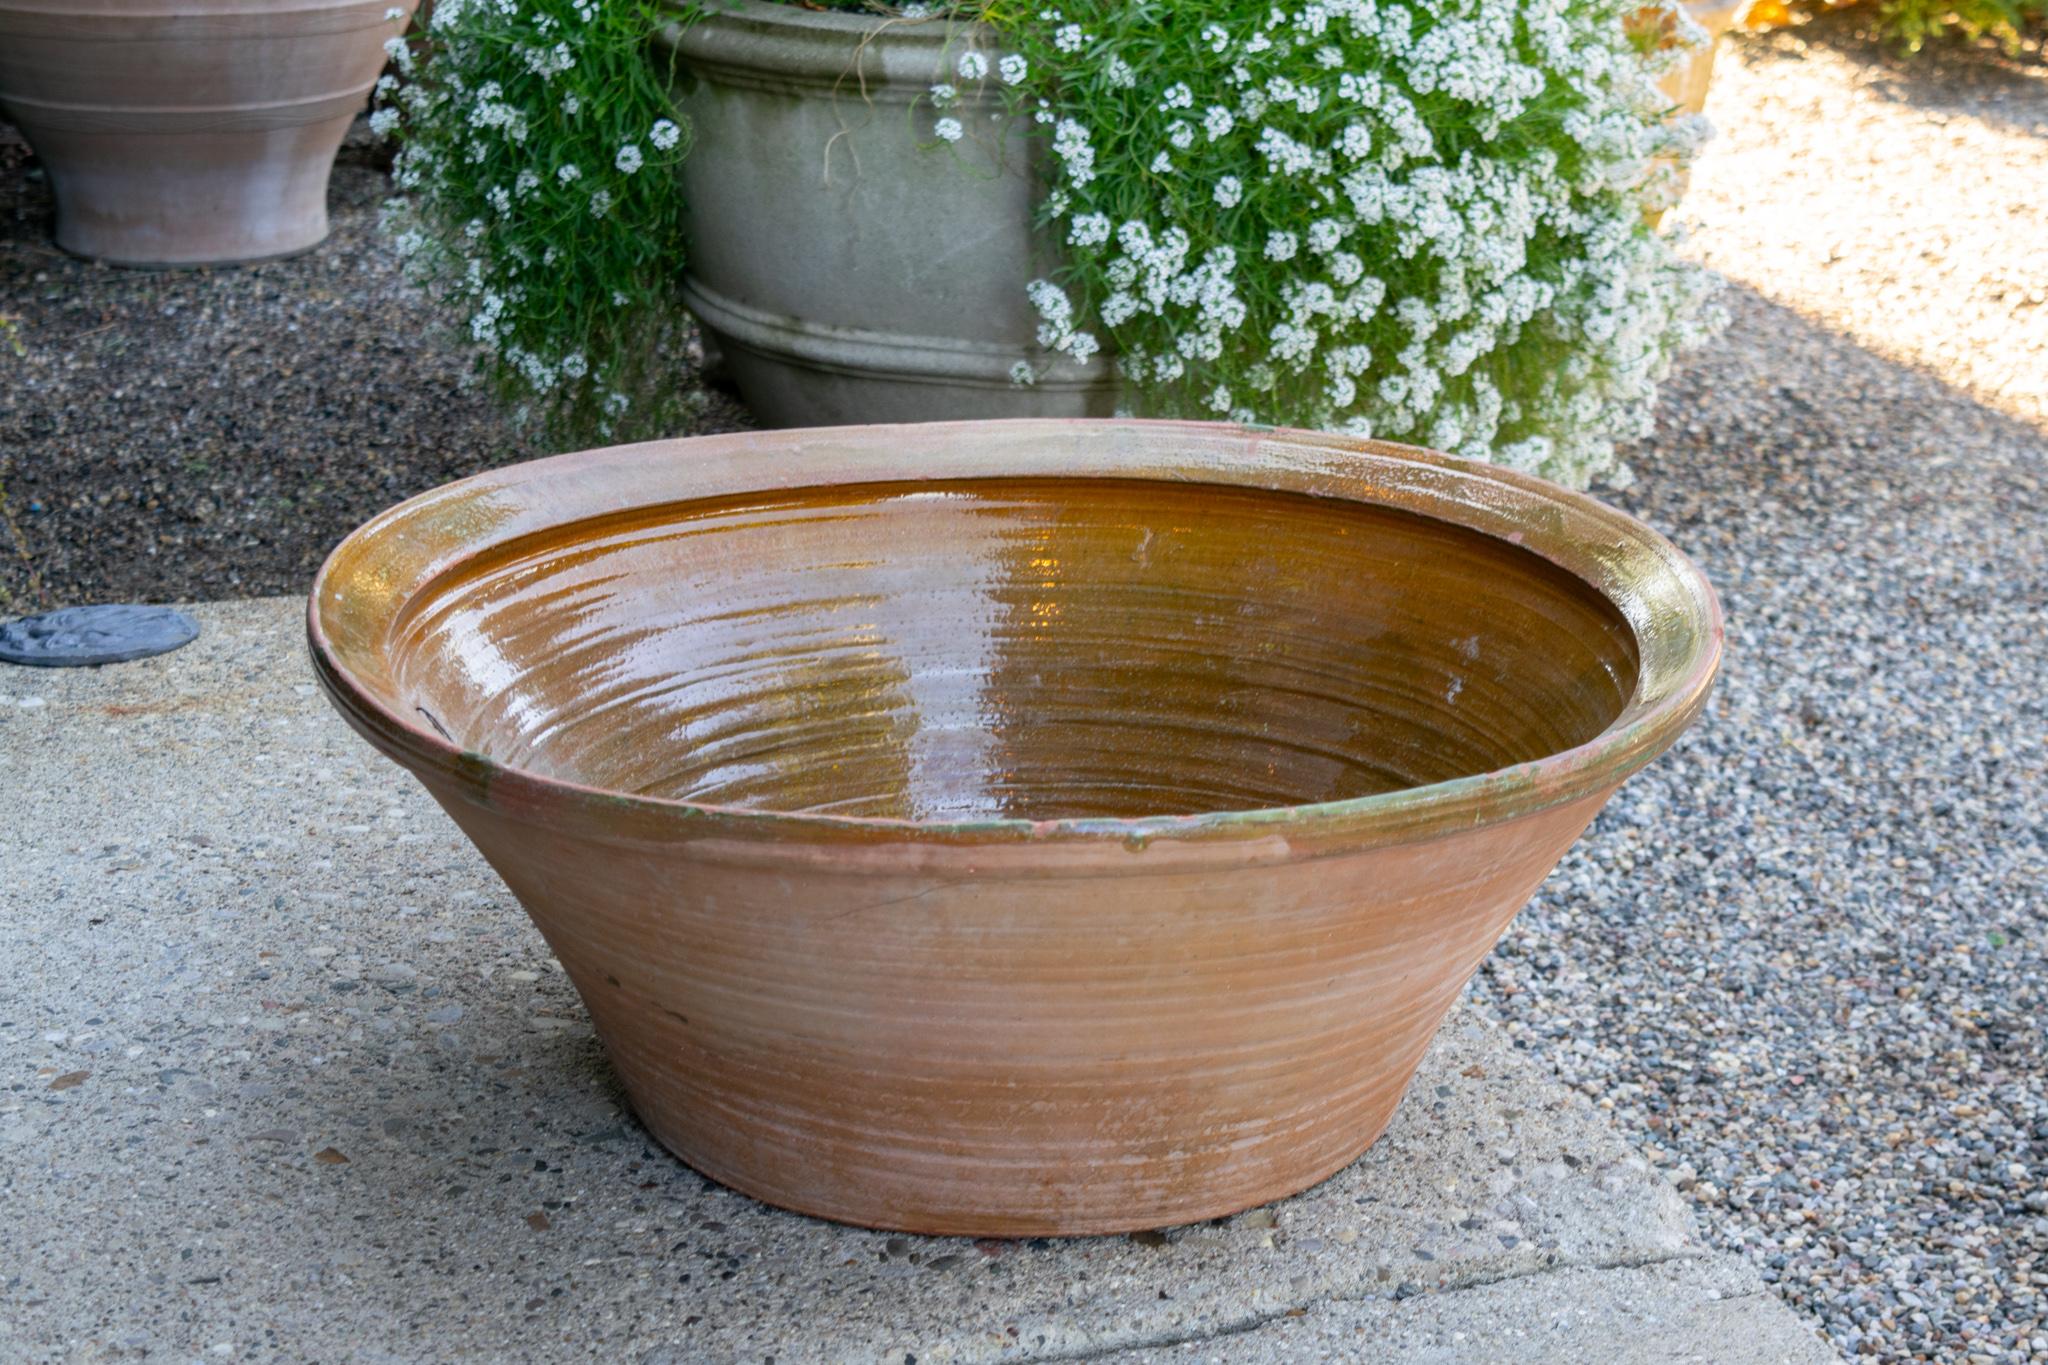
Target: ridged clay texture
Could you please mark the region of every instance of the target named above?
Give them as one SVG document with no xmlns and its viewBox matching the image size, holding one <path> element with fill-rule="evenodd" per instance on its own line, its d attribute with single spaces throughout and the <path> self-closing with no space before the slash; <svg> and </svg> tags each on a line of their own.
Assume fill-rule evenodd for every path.
<svg viewBox="0 0 2048 1365">
<path fill-rule="evenodd" d="M 395 7 L 410 16 L 418 0 L 0 0 L 0 106 L 20 127 L 49 172 L 57 206 L 56 242 L 69 252 L 123 266 L 180 267 L 247 262 L 297 254 L 318 245 L 328 233 L 326 200 L 333 159 L 386 61 L 383 42 L 404 32 L 405 23 L 385 17 Z"/>
<path fill-rule="evenodd" d="M 780 1206 L 872 1227 L 976 1235 L 1100 1233 L 1194 1222 L 1292 1194 L 1345 1166 L 1382 1132 L 1445 1011 L 1508 922 L 1621 781 L 1668 746 L 1702 706 L 1719 660 L 1719 609 L 1699 572 L 1654 531 L 1592 500 L 1515 473 L 1383 444 L 1203 424 L 1080 421 L 952 424 L 745 434 L 587 452 L 491 472 L 404 503 L 347 538 L 321 571 L 310 605 L 311 648 L 328 694 L 368 740 L 416 773 L 506 879 L 580 991 L 639 1114 L 659 1139 L 708 1176 Z"/>
</svg>

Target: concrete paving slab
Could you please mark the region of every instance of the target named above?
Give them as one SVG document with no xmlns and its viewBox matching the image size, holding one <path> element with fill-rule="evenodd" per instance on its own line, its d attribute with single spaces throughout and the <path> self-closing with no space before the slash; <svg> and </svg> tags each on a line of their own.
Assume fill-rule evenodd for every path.
<svg viewBox="0 0 2048 1365">
<path fill-rule="evenodd" d="M 1385 1299 L 1328 1303 L 1228 1338 L 1112 1353 L 1101 1358 L 1105 1365 L 1183 1365 L 1184 1361 L 1240 1365 L 1330 1361 L 1397 1360 L 1407 1365 L 1466 1365 L 1475 1361 L 1512 1361 L 1519 1365 L 1579 1365 L 1583 1362 L 1655 1362 L 1659 1365 L 1824 1365 L 1839 1358 L 1813 1331 L 1787 1311 L 1747 1263 L 1725 1256 L 1668 1260 L 1640 1268 L 1558 1270 L 1390 1303 Z"/>
<path fill-rule="evenodd" d="M 1354 1167 L 1298 1198 L 1220 1222 L 1127 1238 L 991 1242 L 878 1235 L 772 1210 L 710 1184 L 660 1149 L 633 1119 L 577 998 L 511 897 L 426 794 L 347 731 L 311 684 L 296 600 L 199 606 L 202 638 L 174 655 L 100 670 L 0 672 L 0 1358 L 566 1359 L 594 1355 L 643 1361 L 1054 1360 L 1211 1339 L 1222 1352 L 1360 1313 L 1381 1313 L 1421 1351 L 1466 1305 L 1494 1301 L 1533 1332 L 1547 1303 L 1584 1316 L 1580 1337 L 1661 1320 L 1705 1332 L 1717 1319 L 1688 1307 L 1703 1256 L 1680 1198 L 1596 1114 L 1468 1013 L 1446 1028 L 1389 1134 Z M 1788 1342 L 1806 1329 L 1773 1299 L 1748 1294 Z"/>
</svg>

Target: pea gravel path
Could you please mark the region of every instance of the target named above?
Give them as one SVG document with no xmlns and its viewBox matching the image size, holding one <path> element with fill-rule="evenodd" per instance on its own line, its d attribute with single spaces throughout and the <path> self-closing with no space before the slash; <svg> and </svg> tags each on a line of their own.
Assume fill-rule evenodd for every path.
<svg viewBox="0 0 2048 1365">
<path fill-rule="evenodd" d="M 1724 52 L 1709 112 L 1722 129 L 1685 206 L 1701 225 L 1692 250 L 1730 278 L 1734 326 L 1673 383 L 1638 485 L 1619 500 L 1695 553 L 1723 593 L 1729 624 L 1728 664 L 1715 706 L 1677 752 L 1626 787 L 1481 973 L 1476 992 L 1524 1042 L 1615 1115 L 1691 1196 L 1713 1241 L 1747 1251 L 1793 1306 L 1819 1319 L 1843 1350 L 1895 1360 L 2048 1360 L 2048 1056 L 2044 1056 L 2048 929 L 2048 496 L 2048 67 L 1941 57 L 1906 74 L 1832 22 Z"/>
<path fill-rule="evenodd" d="M 2048 1061 L 2043 1044 L 2048 704 L 2048 294 L 2048 73 L 2039 60 L 1938 55 L 1906 69 L 1854 38 L 1852 13 L 1724 50 L 1711 112 L 1723 130 L 1688 199 L 1698 255 L 1729 277 L 1734 326 L 1676 376 L 1626 504 L 1695 552 L 1723 590 L 1730 620 L 1729 668 L 1711 713 L 1671 757 L 1632 783 L 1526 914 L 1474 985 L 1483 1006 L 1611 1114 L 1692 1198 L 1711 1239 L 1745 1252 L 1846 1350 L 1886 1359 L 2048 1360 Z M 151 278 L 97 271 L 39 249 L 41 190 L 0 147 L 0 312 L 23 316 L 30 380 L 0 382 L 0 594 L 75 601 L 123 595 L 214 596 L 295 588 L 327 540 L 381 503 L 516 450 L 516 442 L 419 328 L 367 226 L 380 185 L 368 160 L 345 161 L 337 242 L 303 262 L 228 275 Z"/>
<path fill-rule="evenodd" d="M 493 465 L 541 454 L 470 380 L 469 365 L 417 292 L 404 284 L 376 224 L 390 187 L 380 150 L 360 121 L 336 164 L 330 196 L 331 237 L 311 254 L 249 268 L 166 272 L 120 271 L 69 257 L 50 244 L 52 209 L 47 183 L 14 129 L 0 121 L 0 618 L 35 608 L 99 601 L 254 596 L 301 591 L 329 547 L 355 525 L 400 499 Z M 745 424 L 734 404 L 714 398 L 701 417 L 704 431 Z"/>
</svg>

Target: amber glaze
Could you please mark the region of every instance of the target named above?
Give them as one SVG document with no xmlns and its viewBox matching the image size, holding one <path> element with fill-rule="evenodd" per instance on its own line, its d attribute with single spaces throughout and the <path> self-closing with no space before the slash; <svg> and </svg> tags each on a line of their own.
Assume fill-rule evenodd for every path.
<svg viewBox="0 0 2048 1365">
<path fill-rule="evenodd" d="M 876 1227 L 973 1234 L 1099 1233 L 1207 1218 L 1294 1192 L 1344 1166 L 1378 1136 L 1457 989 L 1616 784 L 1669 744 L 1702 704 L 1719 656 L 1719 613 L 1699 573 L 1654 532 L 1600 504 L 1519 475 L 1396 447 L 1195 424 L 1041 422 L 766 433 L 595 451 L 494 472 L 407 502 L 347 538 L 317 580 L 309 624 L 322 682 L 358 730 L 421 777 L 519 895 L 582 993 L 643 1120 L 706 1174 L 780 1205 Z"/>
</svg>

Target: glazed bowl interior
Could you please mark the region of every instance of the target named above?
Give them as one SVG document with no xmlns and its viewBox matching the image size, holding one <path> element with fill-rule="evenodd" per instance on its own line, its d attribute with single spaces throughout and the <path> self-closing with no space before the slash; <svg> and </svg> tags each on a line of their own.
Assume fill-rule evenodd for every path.
<svg viewBox="0 0 2048 1365">
<path fill-rule="evenodd" d="M 395 758 L 476 788 L 510 778 L 551 800 L 619 802 L 748 820 L 898 822 L 948 838 L 978 829 L 1091 838 L 1135 821 L 1186 836 L 1252 837 L 1260 823 L 1235 813 L 1322 811 L 1359 837 L 1461 827 L 1605 790 L 1663 749 L 1704 701 L 1721 649 L 1718 607 L 1699 572 L 1649 528 L 1590 499 L 1508 471 L 1381 443 L 1197 423 L 1090 421 L 970 423 L 753 433 L 585 452 L 494 471 L 412 499 L 348 536 L 317 579 L 309 620 L 316 663 L 343 712 Z"/>
<path fill-rule="evenodd" d="M 994 478 L 859 483 L 672 502 L 571 522 L 510 542 L 435 578 L 407 602 L 390 639 L 398 698 L 462 745 L 502 765 L 605 791 L 754 810 L 916 820 L 1144 818 L 1329 803 L 1451 780 L 1541 759 L 1592 740 L 1622 712 L 1637 682 L 1636 638 L 1621 612 L 1587 584 L 1528 550 L 1470 529 L 1373 504 L 1292 492 L 1135 479 Z"/>
</svg>

